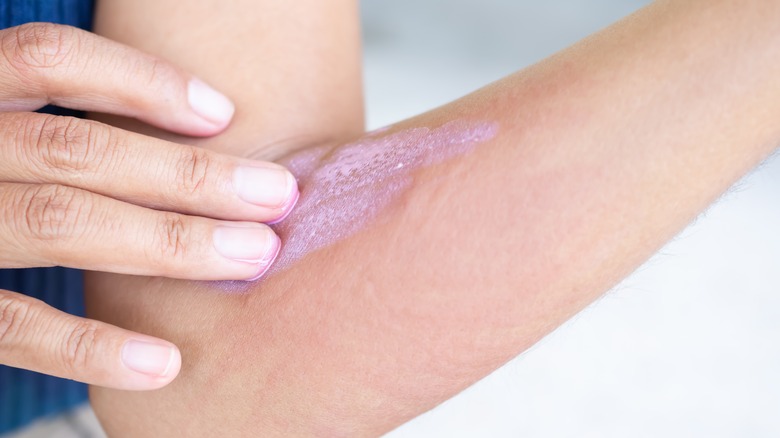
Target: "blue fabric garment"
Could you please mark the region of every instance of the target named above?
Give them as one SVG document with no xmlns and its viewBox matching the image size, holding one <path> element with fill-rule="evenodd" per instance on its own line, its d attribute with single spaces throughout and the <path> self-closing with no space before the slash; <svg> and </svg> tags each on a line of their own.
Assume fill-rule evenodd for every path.
<svg viewBox="0 0 780 438">
<path fill-rule="evenodd" d="M 87 397 L 86 385 L 71 381 L 0 365 L 0 435 L 28 424 L 39 417 L 61 412 L 86 401 Z M 0 288 L 28 294 L 68 313 L 79 315 L 84 315 L 82 272 L 75 270 L 60 268 L 43 268 L 39 269 L 0 270 Z M 0 27 L 7 28 L 28 22 L 39 21 L 66 24 L 90 30 L 93 16 L 93 0 L 0 0 Z M 64 115 L 78 115 L 78 113 L 48 106 L 44 111 Z"/>
</svg>

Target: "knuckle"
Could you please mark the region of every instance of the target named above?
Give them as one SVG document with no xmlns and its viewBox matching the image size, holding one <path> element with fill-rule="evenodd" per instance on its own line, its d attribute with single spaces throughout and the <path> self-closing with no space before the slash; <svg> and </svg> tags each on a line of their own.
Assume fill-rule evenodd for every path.
<svg viewBox="0 0 780 438">
<path fill-rule="evenodd" d="M 47 68 L 55 67 L 65 62 L 71 55 L 78 43 L 78 33 L 73 27 L 47 23 L 28 23 L 14 28 L 8 35 L 3 43 L 4 51 L 9 62 L 16 68 L 21 70 Z"/>
<path fill-rule="evenodd" d="M 213 161 L 207 152 L 194 147 L 192 147 L 182 153 L 179 158 L 176 167 L 176 180 L 178 192 L 191 196 L 200 193 L 205 189 L 212 179 L 213 167 Z"/>
<path fill-rule="evenodd" d="M 189 246 L 191 231 L 191 227 L 184 218 L 183 216 L 173 213 L 164 215 L 158 226 L 157 239 L 158 241 L 155 247 L 159 248 L 162 260 L 177 262 L 183 260 L 189 252 Z"/>
<path fill-rule="evenodd" d="M 13 294 L 6 292 L 0 292 L 0 347 L 11 344 L 24 332 L 24 328 L 29 320 L 32 313 L 32 301 L 24 298 L 20 298 L 18 294 Z"/>
<path fill-rule="evenodd" d="M 61 354 L 63 364 L 71 373 L 82 372 L 92 362 L 98 333 L 98 326 L 95 322 L 87 320 L 81 320 L 68 327 L 63 340 Z"/>
<path fill-rule="evenodd" d="M 84 221 L 90 212 L 90 203 L 85 192 L 65 186 L 55 185 L 38 185 L 30 188 L 23 193 L 21 203 L 25 207 L 19 210 L 24 217 L 19 221 L 28 235 L 37 240 L 48 241 L 78 236 L 83 228 Z"/>
<path fill-rule="evenodd" d="M 165 79 L 166 66 L 164 62 L 158 58 L 154 57 L 150 57 L 149 62 L 145 66 L 143 74 L 141 76 L 146 78 L 146 85 L 150 87 L 154 87 L 160 79 Z"/>
<path fill-rule="evenodd" d="M 56 171 L 71 175 L 83 176 L 85 172 L 97 170 L 106 157 L 107 148 L 97 147 L 96 142 L 100 140 L 111 141 L 103 138 L 107 131 L 96 123 L 71 117 L 49 116 L 32 117 L 23 131 L 26 137 L 19 142 L 19 147 L 26 151 L 29 159 L 47 172 Z"/>
<path fill-rule="evenodd" d="M 161 92 L 166 92 L 170 90 L 170 85 L 179 83 L 183 80 L 180 73 L 175 67 L 164 60 L 155 56 L 143 54 L 136 60 L 135 77 L 139 78 L 139 83 L 151 90 L 158 90 Z"/>
</svg>

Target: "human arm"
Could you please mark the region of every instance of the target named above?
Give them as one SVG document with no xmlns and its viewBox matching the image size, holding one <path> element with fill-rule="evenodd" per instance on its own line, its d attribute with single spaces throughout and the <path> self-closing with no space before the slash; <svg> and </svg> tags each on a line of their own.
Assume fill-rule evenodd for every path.
<svg viewBox="0 0 780 438">
<path fill-rule="evenodd" d="M 211 328 L 179 335 L 183 339 L 207 337 L 192 348 L 193 381 L 181 391 L 198 391 L 200 379 L 210 378 L 208 387 L 222 403 L 205 406 L 203 415 L 226 416 L 226 424 L 237 427 L 286 426 L 310 431 L 369 433 L 384 430 L 442 400 L 523 349 L 627 273 L 771 149 L 777 141 L 776 44 L 767 4 L 690 3 L 659 4 L 596 39 L 459 103 L 395 127 L 390 133 L 413 127 L 435 128 L 448 120 L 497 121 L 500 129 L 494 140 L 461 157 L 415 173 L 415 184 L 361 232 L 316 253 L 257 286 L 250 295 L 225 297 L 219 287 L 178 286 L 172 294 L 175 303 L 187 292 L 214 303 L 234 301 L 215 313 Z M 216 346 L 217 352 L 204 350 L 206 345 Z"/>
</svg>

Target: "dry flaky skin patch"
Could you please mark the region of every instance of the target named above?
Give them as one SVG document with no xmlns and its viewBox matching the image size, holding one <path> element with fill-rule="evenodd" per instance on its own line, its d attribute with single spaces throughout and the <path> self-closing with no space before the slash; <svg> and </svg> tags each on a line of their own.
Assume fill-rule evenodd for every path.
<svg viewBox="0 0 780 438">
<path fill-rule="evenodd" d="M 417 169 L 438 164 L 471 151 L 478 145 L 491 139 L 497 134 L 497 123 L 482 122 L 452 121 L 437 128 L 413 128 L 382 135 L 387 129 L 379 130 L 360 140 L 332 151 L 326 147 L 308 149 L 297 153 L 281 162 L 299 179 L 300 198 L 293 212 L 283 221 L 272 226 L 282 240 L 282 249 L 274 265 L 266 275 L 283 270 L 310 253 L 333 244 L 361 230 L 387 206 L 412 184 L 412 173 Z M 251 283 L 241 282 L 225 282 L 228 289 L 239 290 Z"/>
</svg>

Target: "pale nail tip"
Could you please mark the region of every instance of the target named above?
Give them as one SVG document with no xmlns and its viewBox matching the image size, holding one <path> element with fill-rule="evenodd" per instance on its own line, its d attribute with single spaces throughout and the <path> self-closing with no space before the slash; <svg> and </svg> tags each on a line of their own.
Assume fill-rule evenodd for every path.
<svg viewBox="0 0 780 438">
<path fill-rule="evenodd" d="M 296 179 L 290 172 L 281 167 L 269 166 L 239 166 L 234 170 L 232 180 L 233 184 L 232 188 L 239 199 L 245 202 L 264 209 L 285 211 L 295 199 L 299 193 Z"/>
<path fill-rule="evenodd" d="M 286 176 L 286 187 L 284 200 L 281 203 L 269 208 L 280 209 L 285 212 L 289 212 L 289 207 L 297 201 L 297 197 L 299 196 L 299 192 L 296 179 L 291 172 L 285 170 Z"/>
<path fill-rule="evenodd" d="M 281 250 L 281 242 L 277 236 L 276 240 L 275 249 L 272 256 L 263 266 L 264 266 L 259 273 L 255 276 L 244 281 L 248 282 L 252 282 L 258 280 L 264 276 L 269 270 L 272 266 L 279 254 Z"/>
<path fill-rule="evenodd" d="M 188 98 L 190 106 L 195 113 L 210 124 L 220 127 L 224 127 L 229 123 L 233 116 L 235 111 L 235 107 L 231 101 L 225 96 L 215 90 L 204 82 L 194 77 L 188 85 Z"/>
<path fill-rule="evenodd" d="M 176 352 L 174 347 L 166 346 L 159 344 L 135 340 L 129 340 L 122 346 L 121 359 L 123 363 L 128 369 L 155 379 L 163 379 L 167 377 L 170 372 L 174 362 Z M 162 354 L 166 354 L 164 360 Z"/>
<path fill-rule="evenodd" d="M 279 223 L 286 219 L 290 215 L 294 209 L 300 197 L 300 192 L 296 190 L 295 194 L 291 201 L 290 201 L 283 207 L 284 211 L 282 216 L 270 222 L 267 222 L 268 225 L 274 225 Z"/>
<path fill-rule="evenodd" d="M 174 363 L 176 352 L 174 347 L 170 347 L 169 350 L 169 357 L 168 362 L 165 368 L 159 376 L 159 377 L 163 378 L 168 377 L 169 374 Z"/>
</svg>

